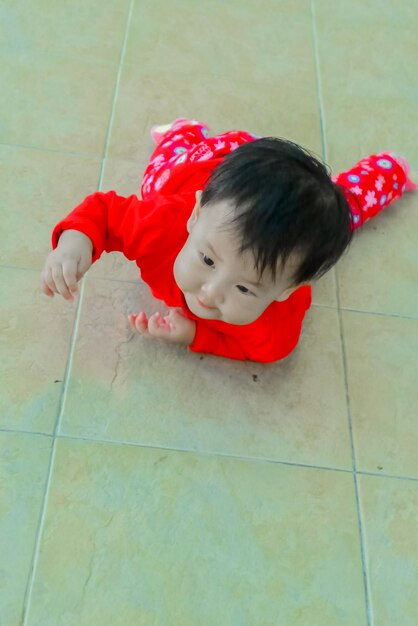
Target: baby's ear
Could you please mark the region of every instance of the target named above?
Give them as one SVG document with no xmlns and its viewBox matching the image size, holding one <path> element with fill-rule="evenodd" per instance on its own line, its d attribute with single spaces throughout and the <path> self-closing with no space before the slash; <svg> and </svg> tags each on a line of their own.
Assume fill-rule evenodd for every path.
<svg viewBox="0 0 418 626">
<path fill-rule="evenodd" d="M 298 288 L 296 287 L 291 287 L 282 292 L 275 300 L 275 301 L 282 302 L 288 299 L 293 292 Z"/>
<path fill-rule="evenodd" d="M 309 285 L 309 283 L 302 283 L 295 286 L 289 287 L 276 298 L 275 301 L 281 302 L 286 300 L 291 296 L 293 292 L 300 288 L 300 287 Z"/>
<path fill-rule="evenodd" d="M 189 235 L 198 218 L 200 213 L 201 207 L 201 199 L 202 191 L 196 191 L 196 202 L 192 212 L 187 222 L 187 230 Z"/>
</svg>

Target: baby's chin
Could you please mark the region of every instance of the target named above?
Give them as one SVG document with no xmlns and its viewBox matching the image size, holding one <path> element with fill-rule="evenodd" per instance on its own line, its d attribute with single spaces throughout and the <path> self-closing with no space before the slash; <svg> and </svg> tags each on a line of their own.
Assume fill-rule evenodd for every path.
<svg viewBox="0 0 418 626">
<path fill-rule="evenodd" d="M 239 326 L 243 326 L 251 323 L 256 320 L 247 320 L 225 317 L 219 309 L 207 309 L 199 305 L 197 297 L 192 294 L 183 292 L 189 310 L 198 317 L 206 320 L 221 321 L 228 324 Z"/>
</svg>

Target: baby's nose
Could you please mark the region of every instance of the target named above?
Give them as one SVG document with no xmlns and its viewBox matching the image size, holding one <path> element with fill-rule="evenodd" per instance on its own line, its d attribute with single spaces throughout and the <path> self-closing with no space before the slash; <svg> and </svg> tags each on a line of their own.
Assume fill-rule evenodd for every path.
<svg viewBox="0 0 418 626">
<path fill-rule="evenodd" d="M 224 297 L 222 287 L 214 283 L 209 283 L 202 285 L 202 292 L 205 298 L 205 303 L 209 306 L 215 306 L 220 304 L 224 302 Z"/>
</svg>

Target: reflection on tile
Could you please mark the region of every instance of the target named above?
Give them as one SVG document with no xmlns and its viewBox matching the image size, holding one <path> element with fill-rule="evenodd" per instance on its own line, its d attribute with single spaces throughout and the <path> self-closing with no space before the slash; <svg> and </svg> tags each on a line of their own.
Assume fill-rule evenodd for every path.
<svg viewBox="0 0 418 626">
<path fill-rule="evenodd" d="M 418 248 L 417 244 L 418 226 L 418 194 L 406 196 L 382 213 L 373 221 L 367 223 L 359 234 L 348 255 L 337 267 L 342 307 L 382 313 L 409 316 L 418 318 Z"/>
<path fill-rule="evenodd" d="M 2 391 L 0 397 L 0 427 L 51 433 L 56 419 L 75 312 L 75 307 L 57 297 L 49 299 L 39 291 L 39 273 L 34 271 L 0 268 L 1 318 L 0 351 L 1 355 L 0 376 Z"/>
<path fill-rule="evenodd" d="M 75 151 L 102 155 L 111 108 L 118 65 L 97 63 L 85 59 L 48 56 L 3 53 L 0 58 L 0 80 L 3 98 L 0 102 L 0 142 L 4 143 L 55 149 L 69 152 Z"/>
<path fill-rule="evenodd" d="M 278 3 L 264 0 L 255 3 L 243 3 L 236 0 L 215 5 L 207 1 L 192 3 L 187 0 L 175 0 L 168 10 L 162 10 L 162 4 L 153 0 L 142 0 L 134 6 L 130 28 L 125 61 L 137 65 L 139 59 L 144 67 L 176 76 L 183 83 L 196 83 L 204 70 L 205 83 L 201 85 L 200 93 L 206 99 L 213 92 L 211 81 L 214 76 L 225 76 L 236 81 L 256 80 L 261 82 L 280 83 L 282 90 L 288 92 L 304 83 L 314 84 L 315 69 L 311 33 L 311 14 L 309 1 L 303 0 L 282 0 Z M 278 106 L 277 117 L 285 117 Z M 262 13 L 268 14 L 268 19 L 259 19 Z M 272 103 L 264 102 L 264 106 L 273 109 Z"/>
<path fill-rule="evenodd" d="M 416 34 L 418 27 L 418 13 L 413 3 L 400 3 L 396 6 L 376 0 L 371 0 L 365 5 L 345 0 L 336 3 L 331 0 L 316 0 L 316 9 L 322 86 L 329 157 L 335 167 L 349 167 L 366 154 L 386 150 L 403 152 L 418 164 L 418 147 L 413 129 L 418 126 L 418 108 L 416 104 L 416 67 L 410 60 L 417 58 L 418 48 Z"/>
<path fill-rule="evenodd" d="M 391 150 L 405 155 L 418 173 L 418 144 L 413 129 L 418 128 L 417 84 L 415 64 L 408 61 L 418 56 L 418 13 L 413 3 L 383 3 L 378 0 L 370 0 L 367 5 L 346 0 L 336 3 L 331 0 L 318 0 L 315 4 L 316 10 L 322 87 L 328 158 L 335 172 L 347 170 L 367 154 Z M 337 269 L 341 285 L 341 302 L 343 307 L 417 317 L 417 274 L 418 256 L 416 243 L 418 199 L 416 195 L 391 206 L 365 227 L 353 249 Z"/>
<path fill-rule="evenodd" d="M 23 51 L 30 54 L 36 52 L 65 54 L 73 57 L 78 56 L 97 60 L 118 62 L 120 54 L 120 43 L 124 36 L 129 0 L 120 0 L 116 3 L 111 0 L 101 0 L 99 7 L 96 0 L 74 0 L 70 3 L 52 3 L 47 0 L 38 0 L 34 3 L 6 2 L 2 8 L 2 22 L 8 26 L 3 36 L 2 48 L 19 53 Z"/>
<path fill-rule="evenodd" d="M 351 460 L 338 323 L 336 311 L 325 309 L 313 309 L 308 316 L 300 346 L 287 360 L 269 365 L 235 361 L 191 353 L 184 348 L 161 343 L 134 335 L 127 320 L 127 313 L 143 309 L 148 313 L 155 312 L 156 306 L 146 286 L 88 279 L 62 429 L 66 434 L 138 442 L 146 444 L 278 459 L 351 468 Z M 162 312 L 166 308 L 160 303 L 159 308 Z"/>
<path fill-rule="evenodd" d="M 134 194 L 140 197 L 140 186 L 142 182 L 143 174 L 146 168 L 154 146 L 153 145 L 149 137 L 149 144 L 140 146 L 143 153 L 142 158 L 138 161 L 133 161 L 110 158 L 105 160 L 102 188 L 103 191 L 115 190 L 119 194 L 123 196 L 128 196 Z M 138 138 L 138 143 L 142 142 Z M 149 147 L 149 151 L 146 149 Z"/>
<path fill-rule="evenodd" d="M 361 504 L 364 518 L 369 572 L 375 624 L 381 626 L 392 626 L 397 623 L 406 626 L 415 626 L 418 622 L 418 606 L 416 600 L 418 584 L 418 545 L 417 540 L 418 498 L 418 482 L 404 481 L 366 476 L 359 476 Z"/>
<path fill-rule="evenodd" d="M 126 259 L 121 253 L 114 252 L 110 254 L 104 253 L 98 262 L 95 263 L 90 269 L 88 273 L 89 278 L 103 277 L 112 280 L 139 282 L 140 280 L 140 272 L 135 263 Z"/>
<path fill-rule="evenodd" d="M 287 137 L 320 154 L 320 133 L 314 79 L 295 79 L 295 69 L 291 69 L 283 78 L 283 82 L 292 81 L 292 90 L 284 89 L 281 81 L 265 81 L 257 83 L 243 80 L 230 81 L 223 77 L 215 76 L 210 79 L 210 90 L 208 90 L 206 77 L 190 79 L 186 76 L 180 85 L 177 75 L 157 69 L 140 68 L 136 65 L 124 65 L 109 151 L 110 156 L 124 159 L 141 160 L 152 147 L 148 129 L 155 123 L 166 123 L 178 117 L 188 117 L 204 121 L 209 125 L 213 134 L 233 129 L 242 129 L 260 136 L 274 136 Z M 286 115 L 281 115 L 280 111 L 286 111 Z"/>
<path fill-rule="evenodd" d="M 313 284 L 312 295 L 312 300 L 314 304 L 319 305 L 337 307 L 335 276 L 335 268 L 332 268 L 328 273 Z"/>
<path fill-rule="evenodd" d="M 34 587 L 29 623 L 47 626 L 59 624 L 85 626 L 93 624 L 125 626 L 167 624 L 178 626 L 193 624 L 244 624 L 254 626 L 280 623 L 295 626 L 366 626 L 353 482 L 348 474 L 288 467 L 267 463 L 200 457 L 193 454 L 71 441 L 59 441 L 47 516 Z"/>
<path fill-rule="evenodd" d="M 0 185 L 2 192 L 2 204 L 6 209 L 2 214 L 1 230 L 2 234 L 2 242 L 0 252 L 0 264 L 41 269 L 51 248 L 51 232 L 56 223 L 82 201 L 85 196 L 96 191 L 100 162 L 98 158 L 77 156 L 4 146 L 0 146 Z"/>
<path fill-rule="evenodd" d="M 418 367 L 418 321 L 403 319 L 344 312 L 343 317 L 344 332 L 347 350 L 349 390 L 353 417 L 353 426 L 358 468 L 367 470 L 418 477 L 418 426 L 417 417 L 418 393 L 416 374 Z"/>
<path fill-rule="evenodd" d="M 418 350 L 417 271 L 418 196 L 408 195 L 364 227 L 346 257 L 316 285 L 299 348 L 285 361 L 271 365 L 230 361 L 143 339 L 131 331 L 125 314 L 143 308 L 149 313 L 166 308 L 152 299 L 134 264 L 117 255 L 106 255 L 89 271 L 52 477 L 52 483 L 27 626 L 224 626 L 365 626 L 367 622 L 355 496 L 351 473 L 279 465 L 270 461 L 324 465 L 351 471 L 352 463 L 335 283 L 342 305 L 355 452 L 359 469 L 418 478 L 417 371 Z M 52 433 L 58 414 L 76 308 L 58 298 L 49 300 L 38 291 L 39 271 L 48 252 L 52 226 L 95 188 L 138 194 L 142 174 L 153 147 L 148 127 L 180 117 L 203 119 L 215 133 L 241 128 L 258 135 L 287 137 L 321 155 L 319 102 L 328 161 L 335 172 L 351 167 L 363 155 L 387 149 L 406 154 L 418 175 L 417 104 L 418 13 L 413 3 L 290 0 L 249 2 L 94 0 L 15 2 L 2 2 L 0 136 L 1 235 L 0 428 Z M 414 539 L 418 509 L 416 481 L 359 476 L 373 626 L 417 626 L 418 553 Z M 36 539 L 50 451 L 49 437 L 0 432 L 0 625 L 22 625 L 23 602 Z M 98 179 L 116 87 L 117 94 L 104 175 Z M 315 16 L 322 92 L 319 99 L 311 16 Z M 77 441 L 63 438 L 72 435 L 120 442 Z M 116 84 L 120 54 L 125 51 L 120 83 Z M 123 38 L 131 8 L 127 46 Z M 244 458 L 215 458 L 210 453 Z"/>
<path fill-rule="evenodd" d="M 44 491 L 50 451 L 50 439 L 41 436 L 0 432 L 0 607 L 0 623 L 5 626 L 20 625 L 26 587 L 32 561 Z"/>
</svg>

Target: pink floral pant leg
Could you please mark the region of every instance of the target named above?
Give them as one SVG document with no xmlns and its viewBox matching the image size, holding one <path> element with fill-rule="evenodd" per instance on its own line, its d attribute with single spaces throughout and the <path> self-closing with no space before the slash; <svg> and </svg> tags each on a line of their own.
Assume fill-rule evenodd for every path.
<svg viewBox="0 0 418 626">
<path fill-rule="evenodd" d="M 161 190 L 170 177 L 172 170 L 178 165 L 184 163 L 208 160 L 214 158 L 219 158 L 228 154 L 242 144 L 255 140 L 255 136 L 243 131 L 230 131 L 210 138 L 208 127 L 200 123 L 194 124 L 185 124 L 179 128 L 166 132 L 154 151 L 144 174 L 141 190 L 142 198 L 149 199 L 155 193 Z"/>
<path fill-rule="evenodd" d="M 392 153 L 384 152 L 364 158 L 349 170 L 335 176 L 331 179 L 343 188 L 351 210 L 352 218 L 352 230 L 359 228 L 368 220 L 374 217 L 390 204 L 402 196 L 405 191 L 412 190 L 417 187 L 409 178 L 409 164 L 404 158 Z"/>
</svg>

